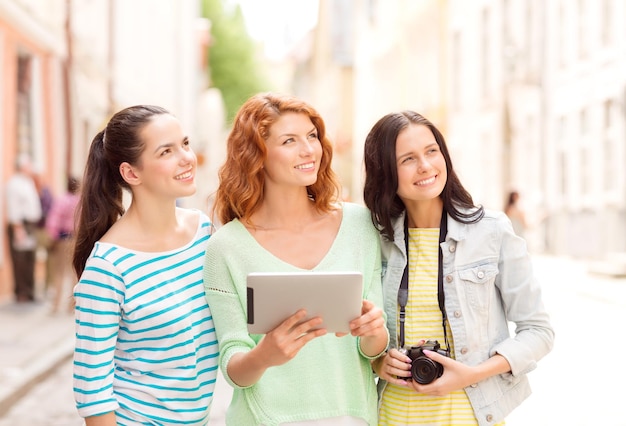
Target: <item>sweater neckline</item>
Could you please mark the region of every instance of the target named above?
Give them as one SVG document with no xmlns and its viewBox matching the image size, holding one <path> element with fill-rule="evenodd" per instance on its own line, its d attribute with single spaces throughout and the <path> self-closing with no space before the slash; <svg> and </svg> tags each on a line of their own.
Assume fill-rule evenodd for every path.
<svg viewBox="0 0 626 426">
<path fill-rule="evenodd" d="M 335 247 L 342 238 L 346 224 L 346 204 L 342 202 L 341 213 L 342 211 L 342 216 L 339 228 L 335 237 L 331 245 L 326 253 L 317 265 L 310 269 L 302 268 L 294 265 L 278 257 L 261 245 L 239 219 L 234 219 L 233 222 L 237 224 L 245 238 L 249 240 L 250 244 L 254 244 L 259 251 L 263 253 L 264 256 L 283 265 L 286 265 L 290 268 L 296 271 L 314 271 L 322 269 L 327 260 L 332 257 L 333 252 L 336 251 Z"/>
</svg>

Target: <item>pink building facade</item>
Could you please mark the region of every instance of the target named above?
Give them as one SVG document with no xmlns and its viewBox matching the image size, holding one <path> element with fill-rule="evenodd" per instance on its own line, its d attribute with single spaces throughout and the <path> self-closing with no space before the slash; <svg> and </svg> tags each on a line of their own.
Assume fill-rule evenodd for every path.
<svg viewBox="0 0 626 426">
<path fill-rule="evenodd" d="M 67 169 L 69 148 L 66 139 L 67 118 L 64 71 L 66 52 L 62 30 L 62 19 L 55 32 L 54 18 L 45 23 L 29 12 L 27 8 L 15 2 L 0 2 L 0 150 L 2 154 L 0 162 L 0 185 L 2 189 L 0 200 L 0 220 L 2 224 L 0 231 L 0 302 L 12 298 L 13 288 L 12 272 L 7 241 L 7 229 L 4 187 L 7 180 L 13 173 L 16 156 L 20 153 L 29 153 L 33 159 L 35 170 L 54 193 L 61 189 L 56 187 L 57 178 Z"/>
</svg>

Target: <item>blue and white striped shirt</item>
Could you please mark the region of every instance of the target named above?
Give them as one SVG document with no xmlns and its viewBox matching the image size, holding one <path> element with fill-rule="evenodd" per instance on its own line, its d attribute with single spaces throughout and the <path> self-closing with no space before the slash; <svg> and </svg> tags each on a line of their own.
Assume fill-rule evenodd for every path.
<svg viewBox="0 0 626 426">
<path fill-rule="evenodd" d="M 138 252 L 108 243 L 96 243 L 74 292 L 76 303 L 76 345 L 74 359 L 74 393 L 79 413 L 83 418 L 115 411 L 118 424 L 205 425 L 208 421 L 218 367 L 218 347 L 212 316 L 205 297 L 202 279 L 202 270 L 206 244 L 209 238 L 210 220 L 202 212 L 195 238 L 186 246 L 168 252 L 152 253 Z"/>
</svg>

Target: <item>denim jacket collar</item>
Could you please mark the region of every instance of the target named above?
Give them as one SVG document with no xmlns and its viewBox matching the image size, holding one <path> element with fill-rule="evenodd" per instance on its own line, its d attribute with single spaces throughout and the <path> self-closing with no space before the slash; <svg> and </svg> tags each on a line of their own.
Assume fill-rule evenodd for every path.
<svg viewBox="0 0 626 426">
<path fill-rule="evenodd" d="M 447 217 L 447 227 L 448 231 L 446 241 L 450 239 L 458 242 L 459 241 L 465 240 L 467 233 L 467 224 L 462 223 L 455 220 L 448 214 Z M 405 257 L 406 259 L 406 253 L 404 241 L 404 225 L 406 213 L 405 209 L 398 217 L 393 220 L 394 239 L 394 243 Z"/>
</svg>

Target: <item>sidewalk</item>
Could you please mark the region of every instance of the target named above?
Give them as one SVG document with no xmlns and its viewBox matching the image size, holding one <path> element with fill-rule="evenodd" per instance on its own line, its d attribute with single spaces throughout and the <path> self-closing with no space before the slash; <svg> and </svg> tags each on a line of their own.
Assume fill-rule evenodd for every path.
<svg viewBox="0 0 626 426">
<path fill-rule="evenodd" d="M 74 346 L 74 318 L 73 314 L 61 313 L 52 315 L 48 313 L 50 308 L 49 304 L 41 302 L 18 304 L 11 302 L 0 303 L 0 420 L 18 400 L 27 394 L 35 386 L 72 357 Z M 210 426 L 220 426 L 224 424 L 224 415 L 232 394 L 232 390 L 219 373 L 211 415 Z M 71 386 L 71 376 L 67 381 Z"/>
<path fill-rule="evenodd" d="M 38 302 L 19 304 L 11 302 L 0 303 L 0 417 L 10 409 L 12 405 L 29 391 L 31 387 L 43 379 L 57 367 L 72 356 L 74 341 L 74 318 L 72 314 L 62 313 L 52 315 L 48 313 L 50 308 L 47 303 Z"/>
</svg>

